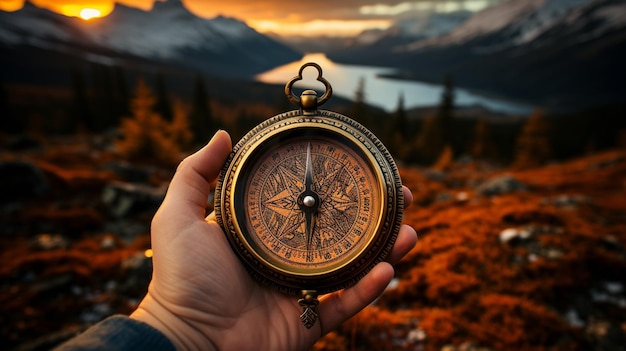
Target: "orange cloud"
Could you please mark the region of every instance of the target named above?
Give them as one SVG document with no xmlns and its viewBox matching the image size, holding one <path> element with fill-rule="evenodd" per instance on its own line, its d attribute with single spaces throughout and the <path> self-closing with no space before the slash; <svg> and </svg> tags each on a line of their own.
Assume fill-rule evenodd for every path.
<svg viewBox="0 0 626 351">
<path fill-rule="evenodd" d="M 371 28 L 385 28 L 392 24 L 394 16 L 411 11 L 451 11 L 455 9 L 462 9 L 474 11 L 502 0 L 340 0 L 318 0 L 314 3 L 309 1 L 259 0 L 168 0 L 171 1 L 182 1 L 188 10 L 201 17 L 208 18 L 223 15 L 245 21 L 250 26 L 261 32 L 273 32 L 283 35 L 312 35 L 349 36 Z M 145 10 L 151 9 L 156 0 L 31 0 L 34 4 L 68 16 L 79 16 L 82 9 L 92 8 L 100 11 L 102 16 L 108 15 L 113 10 L 115 2 Z M 23 5 L 24 0 L 0 0 L 0 9 L 11 11 L 18 9 Z"/>
</svg>

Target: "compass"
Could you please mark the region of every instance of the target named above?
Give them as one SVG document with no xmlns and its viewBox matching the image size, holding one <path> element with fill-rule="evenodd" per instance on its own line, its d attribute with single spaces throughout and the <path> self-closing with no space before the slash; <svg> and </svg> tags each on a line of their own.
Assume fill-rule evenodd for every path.
<svg viewBox="0 0 626 351">
<path fill-rule="evenodd" d="M 300 108 L 267 119 L 249 132 L 235 145 L 220 174 L 215 191 L 214 207 L 217 220 L 222 227 L 233 249 L 253 277 L 271 288 L 299 297 L 298 301 L 303 310 L 301 320 L 307 328 L 313 327 L 317 318 L 317 296 L 352 286 L 388 255 L 394 243 L 401 225 L 403 206 L 402 185 L 398 170 L 391 155 L 378 138 L 366 128 L 349 117 L 330 111 L 317 109 L 332 96 L 332 86 L 322 75 L 322 69 L 317 63 L 306 63 L 300 69 L 298 74 L 285 85 L 286 97 Z M 302 79 L 303 69 L 312 67 L 318 70 L 317 80 L 323 83 L 326 89 L 320 98 L 314 90 L 305 90 L 299 98 L 292 93 L 293 84 Z"/>
</svg>

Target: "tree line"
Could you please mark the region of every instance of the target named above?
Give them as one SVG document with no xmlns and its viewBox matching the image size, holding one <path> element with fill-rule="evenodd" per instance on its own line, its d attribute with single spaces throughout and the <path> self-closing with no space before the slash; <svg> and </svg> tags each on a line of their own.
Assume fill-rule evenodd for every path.
<svg viewBox="0 0 626 351">
<path fill-rule="evenodd" d="M 419 117 L 409 116 L 405 106 L 405 96 L 399 95 L 396 112 L 385 113 L 370 107 L 366 100 L 364 79 L 359 82 L 351 108 L 342 112 L 364 125 L 380 138 L 397 160 L 407 163 L 441 167 L 458 157 L 469 156 L 475 159 L 494 161 L 519 167 L 527 167 L 540 165 L 550 160 L 575 156 L 586 152 L 624 145 L 624 121 L 619 110 L 610 109 L 559 116 L 551 115 L 538 109 L 525 118 L 514 122 L 505 122 L 476 117 L 459 115 L 454 102 L 454 85 L 451 77 L 445 77 L 440 101 L 434 112 Z M 90 69 L 90 86 L 85 73 L 76 69 L 71 72 L 71 89 L 69 107 L 51 106 L 45 112 L 50 114 L 48 124 L 43 129 L 48 133 L 59 135 L 72 135 L 76 133 L 96 133 L 117 132 L 116 147 L 125 158 L 176 162 L 182 153 L 206 142 L 217 129 L 237 129 L 231 132 L 235 141 L 264 117 L 252 116 L 242 109 L 227 126 L 221 118 L 215 118 L 211 106 L 212 99 L 203 76 L 197 75 L 189 102 L 169 95 L 164 75 L 157 72 L 150 83 L 144 78 L 137 78 L 133 89 L 129 89 L 128 76 L 122 68 L 93 64 Z M 11 109 L 6 88 L 0 84 L 0 112 L 3 116 L 0 130 L 10 134 L 23 133 L 29 130 L 31 122 Z M 286 98 L 276 109 L 284 113 Z"/>
<path fill-rule="evenodd" d="M 625 106 L 610 106 L 580 111 L 564 113 L 556 113 L 537 108 L 528 115 L 512 119 L 504 117 L 500 119 L 468 115 L 458 110 L 454 100 L 454 86 L 452 77 L 445 77 L 440 101 L 433 112 L 426 113 L 418 117 L 409 115 L 405 107 L 405 97 L 401 94 L 398 98 L 397 110 L 390 114 L 367 108 L 364 91 L 365 81 L 359 82 L 355 95 L 353 108 L 349 111 L 349 115 L 371 130 L 378 136 L 397 159 L 406 163 L 437 167 L 441 167 L 455 159 L 466 157 L 476 160 L 496 162 L 502 165 L 523 168 L 539 166 L 551 161 L 570 158 L 593 152 L 616 147 L 626 147 L 626 119 L 624 115 Z"/>
</svg>

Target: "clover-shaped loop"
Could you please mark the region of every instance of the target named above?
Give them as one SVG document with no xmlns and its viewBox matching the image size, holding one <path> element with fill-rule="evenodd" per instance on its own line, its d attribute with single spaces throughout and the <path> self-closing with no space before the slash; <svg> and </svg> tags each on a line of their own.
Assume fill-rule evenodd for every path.
<svg viewBox="0 0 626 351">
<path fill-rule="evenodd" d="M 293 77 L 285 86 L 285 94 L 291 103 L 303 108 L 301 98 L 294 95 L 292 91 L 292 88 L 295 83 L 303 79 L 302 75 L 303 71 L 306 67 L 314 67 L 317 69 L 318 73 L 316 80 L 322 82 L 325 86 L 326 89 L 324 93 L 321 97 L 317 99 L 317 106 L 319 106 L 326 102 L 332 95 L 332 88 L 330 84 L 326 79 L 322 77 L 322 69 L 317 63 L 309 62 L 302 65 L 297 76 Z"/>
</svg>

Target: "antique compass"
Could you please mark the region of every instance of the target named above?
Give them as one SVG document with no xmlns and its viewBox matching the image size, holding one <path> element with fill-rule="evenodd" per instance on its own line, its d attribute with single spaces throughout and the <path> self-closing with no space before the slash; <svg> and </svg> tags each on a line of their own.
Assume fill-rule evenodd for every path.
<svg viewBox="0 0 626 351">
<path fill-rule="evenodd" d="M 317 318 L 317 296 L 353 285 L 390 252 L 400 228 L 403 208 L 402 184 L 396 165 L 384 145 L 366 128 L 350 118 L 334 112 L 317 109 L 332 96 L 332 86 L 322 75 L 322 68 L 315 63 L 306 63 L 299 69 L 299 74 L 285 85 L 285 94 L 299 109 L 274 116 L 254 128 L 237 143 L 222 170 L 215 191 L 215 212 L 217 220 L 225 232 L 233 249 L 254 278 L 275 289 L 300 297 L 299 303 L 303 310 L 301 320 L 307 328 L 312 328 Z M 292 93 L 293 84 L 302 79 L 303 69 L 313 66 L 318 72 L 317 80 L 325 85 L 326 90 L 320 99 L 314 90 L 305 90 L 299 98 Z"/>
</svg>

